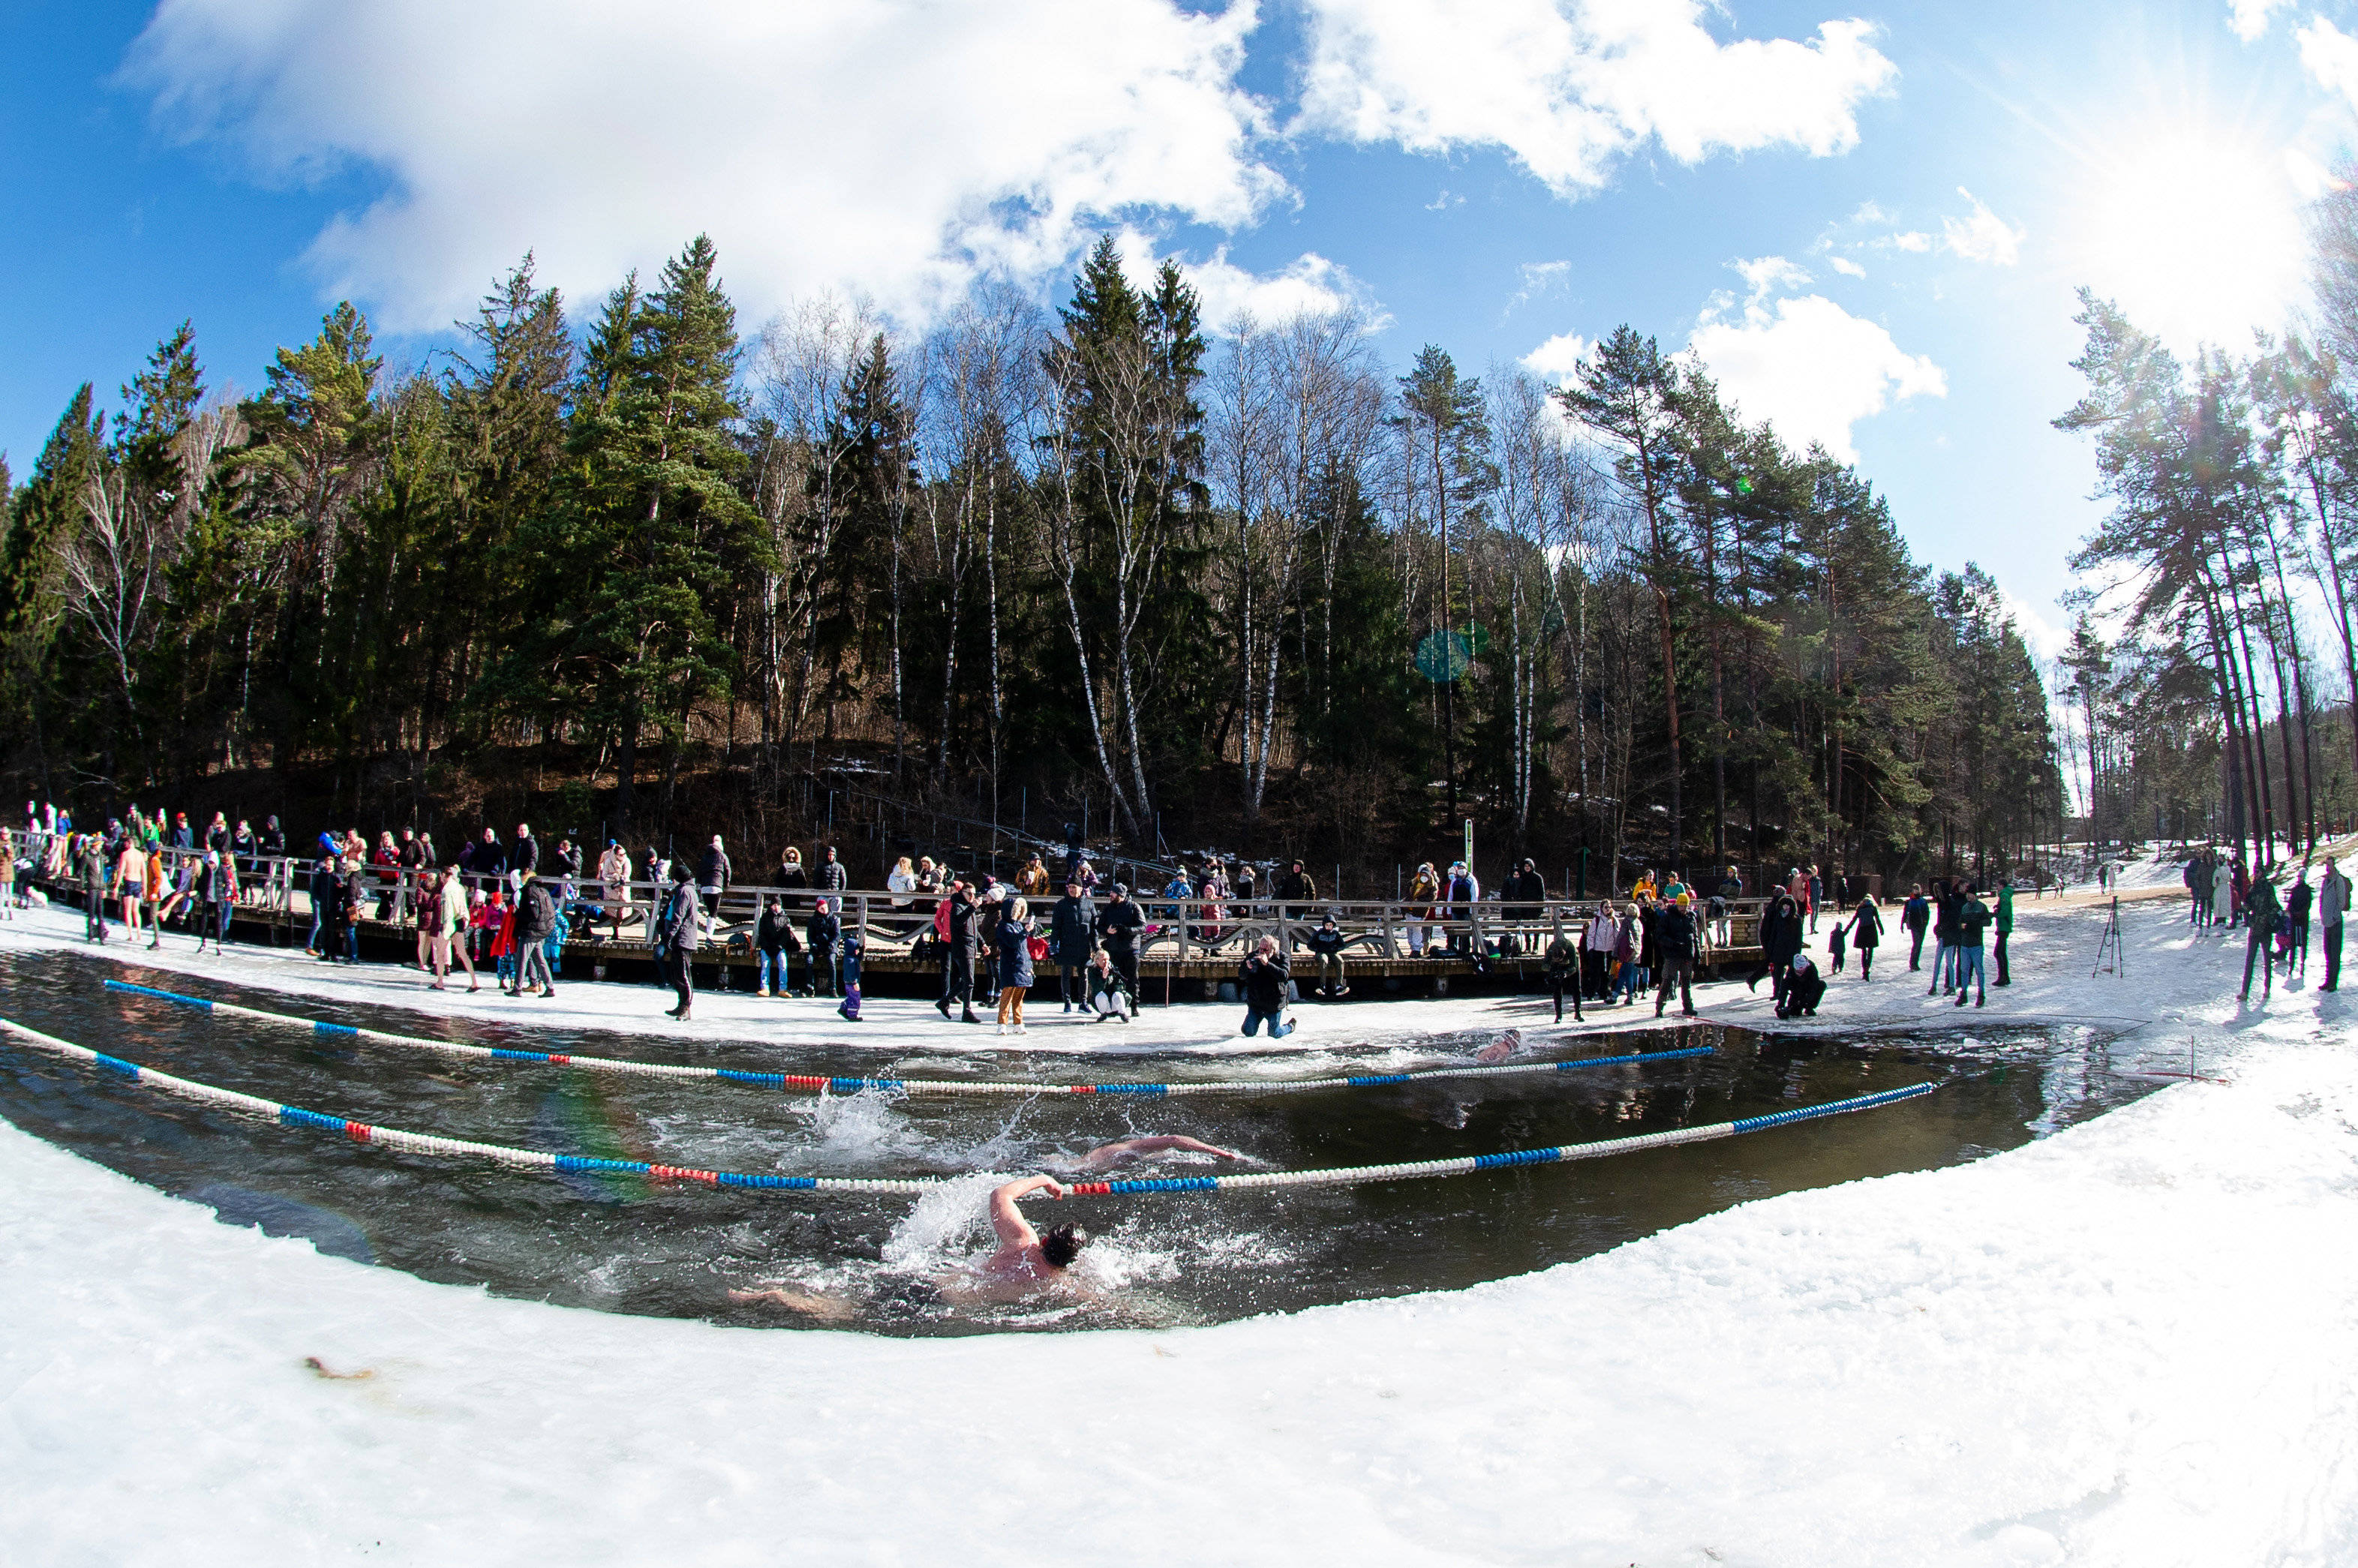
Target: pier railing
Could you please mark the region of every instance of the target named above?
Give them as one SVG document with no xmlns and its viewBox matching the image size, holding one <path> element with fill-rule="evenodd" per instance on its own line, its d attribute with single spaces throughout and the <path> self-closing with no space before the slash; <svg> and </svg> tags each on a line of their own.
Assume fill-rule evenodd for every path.
<svg viewBox="0 0 2358 1568">
<path fill-rule="evenodd" d="M 1434 972 L 1498 958 L 1535 964 L 1556 935 L 1583 946 L 1587 925 L 1608 905 L 1617 913 L 1629 899 L 1573 899 L 1552 893 L 1542 901 L 1417 902 L 1326 898 L 1177 898 L 1147 892 L 1131 896 L 1144 922 L 1135 940 L 1141 963 L 1202 973 L 1239 963 L 1264 935 L 1297 954 L 1330 916 L 1340 931 L 1347 961 L 1379 961 L 1399 973 Z M 776 899 L 793 920 L 798 938 L 819 899 L 830 900 L 846 933 L 860 935 L 866 963 L 892 968 L 930 957 L 939 892 L 846 887 L 841 890 L 739 882 L 706 898 L 699 963 L 750 952 L 756 923 L 768 900 Z M 622 957 L 650 950 L 650 922 L 671 884 L 642 877 L 610 885 L 595 874 L 542 871 L 568 920 L 567 948 Z M 240 916 L 278 925 L 309 925 L 315 857 L 235 855 L 223 856 L 236 880 Z M 416 930 L 427 875 L 456 874 L 471 888 L 513 897 L 517 882 L 510 873 L 452 867 L 414 868 L 362 865 L 362 929 Z M 1724 915 L 1713 918 L 1705 899 L 1695 905 L 1706 965 L 1758 957 L 1765 897 L 1728 900 Z M 19 857 L 31 853 L 37 880 L 70 890 L 82 885 L 81 869 L 67 863 L 57 835 L 14 833 Z M 168 895 L 192 879 L 204 850 L 163 849 Z M 1025 896 L 1039 935 L 1047 935 L 1060 891 Z M 1099 920 L 1111 901 L 1102 884 L 1087 893 Z M 106 867 L 107 897 L 119 896 L 116 867 Z"/>
</svg>

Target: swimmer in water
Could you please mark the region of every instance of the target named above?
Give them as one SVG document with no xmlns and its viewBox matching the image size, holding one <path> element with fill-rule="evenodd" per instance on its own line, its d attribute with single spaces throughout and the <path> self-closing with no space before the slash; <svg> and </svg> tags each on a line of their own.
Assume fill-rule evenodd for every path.
<svg viewBox="0 0 2358 1568">
<path fill-rule="evenodd" d="M 1017 1206 L 1021 1198 L 1042 1190 L 1061 1200 L 1070 1189 L 1052 1176 L 1037 1175 L 1002 1184 L 990 1194 L 989 1212 L 1000 1246 L 988 1259 L 971 1268 L 940 1279 L 937 1283 L 945 1298 L 957 1302 L 1011 1302 L 1056 1287 L 1067 1280 L 1067 1271 L 1089 1238 L 1084 1227 L 1070 1222 L 1052 1226 L 1044 1232 L 1036 1231 Z"/>
<path fill-rule="evenodd" d="M 1145 1156 L 1167 1151 L 1183 1151 L 1206 1153 L 1224 1160 L 1239 1160 L 1241 1155 L 1190 1137 L 1176 1135 L 1153 1135 L 1122 1140 L 1096 1148 L 1082 1159 L 1076 1169 L 1092 1173 L 1116 1168 Z"/>
<path fill-rule="evenodd" d="M 1494 1065 L 1504 1061 L 1522 1045 L 1520 1031 L 1509 1029 L 1502 1033 L 1498 1040 L 1482 1049 L 1477 1055 L 1477 1062 L 1484 1065 Z"/>
</svg>

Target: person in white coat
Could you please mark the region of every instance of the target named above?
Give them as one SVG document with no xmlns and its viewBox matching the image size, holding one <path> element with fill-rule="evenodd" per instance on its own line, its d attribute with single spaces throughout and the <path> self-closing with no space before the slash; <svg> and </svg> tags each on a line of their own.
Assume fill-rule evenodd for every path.
<svg viewBox="0 0 2358 1568">
<path fill-rule="evenodd" d="M 2224 927 L 2233 917 L 2233 873 L 2229 865 L 2223 859 L 2215 863 L 2213 873 L 2213 924 Z"/>
</svg>

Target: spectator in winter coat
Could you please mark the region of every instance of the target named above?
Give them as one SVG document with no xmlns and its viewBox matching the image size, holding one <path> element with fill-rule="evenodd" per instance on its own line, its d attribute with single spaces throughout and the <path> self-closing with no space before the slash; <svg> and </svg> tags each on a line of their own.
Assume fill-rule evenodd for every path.
<svg viewBox="0 0 2358 1568">
<path fill-rule="evenodd" d="M 1776 1012 L 1779 1018 L 1813 1016 L 1825 993 L 1825 979 L 1805 952 L 1796 952 L 1784 979 L 1784 991 Z M 1795 916 L 1797 926 L 1800 921 L 1798 903 Z"/>
<path fill-rule="evenodd" d="M 1993 916 L 1989 908 L 1982 902 L 1977 890 L 1972 890 L 1960 879 L 1955 885 L 1959 890 L 1949 921 L 1950 942 L 1953 954 L 1953 970 L 1958 1008 L 1964 1006 L 1969 982 L 1976 994 L 1976 1006 L 1985 1005 L 1986 973 L 1984 962 L 1985 935 Z"/>
<path fill-rule="evenodd" d="M 1603 1003 L 1608 998 L 1613 957 L 1618 936 L 1618 925 L 1608 906 L 1600 905 L 1585 925 L 1582 942 L 1582 989 L 1590 1000 Z"/>
<path fill-rule="evenodd" d="M 1567 986 L 1572 993 L 1575 1021 L 1582 1021 L 1581 1000 L 1580 950 L 1566 934 L 1558 929 L 1546 947 L 1544 956 L 1548 983 L 1554 1003 L 1556 1022 L 1561 1022 Z"/>
<path fill-rule="evenodd" d="M 1758 979 L 1772 977 L 1772 996 L 1780 1007 L 1784 1005 L 1787 979 L 1794 958 L 1803 947 L 1804 935 L 1799 901 L 1790 892 L 1778 894 L 1770 903 L 1761 921 L 1760 939 L 1764 956 L 1763 965 L 1747 980 L 1747 989 L 1757 988 Z"/>
<path fill-rule="evenodd" d="M 654 939 L 660 953 L 659 968 L 678 997 L 676 1009 L 666 1011 L 666 1015 L 684 1021 L 689 1019 L 692 1004 L 692 958 L 702 931 L 701 912 L 687 864 L 678 861 L 668 868 L 672 885 L 661 903 L 654 919 Z"/>
<path fill-rule="evenodd" d="M 1424 862 L 1418 867 L 1407 892 L 1406 931 L 1410 957 L 1423 957 L 1431 950 L 1425 922 L 1444 919 L 1441 881 L 1432 863 Z"/>
<path fill-rule="evenodd" d="M 1110 900 L 1098 914 L 1098 933 L 1114 966 L 1127 979 L 1130 994 L 1134 997 L 1140 992 L 1137 940 L 1145 922 L 1126 884 L 1115 883 Z"/>
<path fill-rule="evenodd" d="M 1100 1022 L 1112 1019 L 1126 1022 L 1136 1016 L 1138 1007 L 1135 990 L 1121 971 L 1115 968 L 1108 951 L 1100 946 L 1092 955 L 1087 973 L 1089 1003 L 1096 1015 L 1094 1022 Z"/>
<path fill-rule="evenodd" d="M 807 901 L 795 898 L 795 893 L 811 885 L 807 869 L 803 863 L 800 849 L 789 845 L 782 852 L 780 863 L 773 878 L 775 885 L 788 892 L 784 903 L 789 912 L 806 906 Z"/>
<path fill-rule="evenodd" d="M 539 847 L 527 824 L 518 823 L 515 838 L 509 848 L 507 859 L 507 870 L 511 885 L 520 888 L 525 875 L 536 873 L 539 868 Z"/>
<path fill-rule="evenodd" d="M 2339 871 L 2336 859 L 2328 857 L 2320 884 L 2318 905 L 2320 932 L 2320 946 L 2327 974 L 2321 990 L 2337 991 L 2345 918 L 2349 911 L 2353 894 L 2353 880 Z"/>
<path fill-rule="evenodd" d="M 714 834 L 699 858 L 697 877 L 698 894 L 706 917 L 706 935 L 708 939 L 718 921 L 720 897 L 730 884 L 732 869 L 720 835 Z"/>
<path fill-rule="evenodd" d="M 842 926 L 834 908 L 836 901 L 824 897 L 817 899 L 806 928 L 806 952 L 811 979 L 810 991 L 813 996 L 832 997 L 839 995 L 838 976 Z"/>
<path fill-rule="evenodd" d="M 2265 999 L 2272 989 L 2274 954 L 2273 938 L 2283 910 L 2270 874 L 2264 870 L 2249 885 L 2242 900 L 2243 915 L 2247 930 L 2247 957 L 2240 1000 L 2247 1002 L 2255 961 L 2261 969 Z"/>
<path fill-rule="evenodd" d="M 1040 854 L 1034 851 L 1015 876 L 1018 890 L 1027 899 L 1044 897 L 1051 889 L 1050 875 Z"/>
<path fill-rule="evenodd" d="M 1682 892 L 1675 903 L 1660 913 L 1656 931 L 1658 956 L 1657 1018 L 1660 1018 L 1675 986 L 1680 995 L 1684 1017 L 1696 1016 L 1691 988 L 1698 949 L 1698 934 L 1689 896 Z"/>
<path fill-rule="evenodd" d="M 1277 877 L 1273 890 L 1276 897 L 1283 903 L 1289 953 L 1293 947 L 1295 935 L 1292 924 L 1306 920 L 1312 913 L 1307 903 L 1317 897 L 1316 882 L 1304 871 L 1303 862 L 1298 859 L 1291 861 L 1287 870 Z"/>
<path fill-rule="evenodd" d="M 956 881 L 937 915 L 937 930 L 943 940 L 943 993 L 936 1005 L 946 1021 L 952 1000 L 961 1007 L 960 1022 L 980 1023 L 972 1008 L 976 960 L 981 935 L 977 906 L 971 889 L 962 881 Z"/>
<path fill-rule="evenodd" d="M 1545 885 L 1533 860 L 1525 858 L 1509 877 L 1501 889 L 1501 915 L 1506 921 L 1530 925 L 1544 916 Z M 1502 952 L 1520 952 L 1526 937 L 1511 930 L 1503 935 Z"/>
<path fill-rule="evenodd" d="M 1878 902 L 1870 894 L 1862 898 L 1849 922 L 1852 944 L 1858 955 L 1862 982 L 1871 980 L 1871 968 L 1883 933 L 1883 920 Z"/>
<path fill-rule="evenodd" d="M 773 895 L 766 898 L 756 926 L 757 994 L 765 997 L 785 997 L 790 991 L 788 953 L 795 944 L 791 919 L 778 897 Z"/>
<path fill-rule="evenodd" d="M 1346 939 L 1331 911 L 1307 938 L 1307 945 L 1318 959 L 1320 982 L 1318 994 L 1328 999 L 1338 999 L 1348 994 L 1343 951 Z"/>
<path fill-rule="evenodd" d="M 1910 895 L 1901 907 L 1900 923 L 1910 936 L 1910 950 L 1909 968 L 1911 971 L 1920 969 L 1920 952 L 1931 914 L 1931 906 L 1921 884 L 1912 884 Z"/>
<path fill-rule="evenodd" d="M 1264 935 L 1240 967 L 1238 985 L 1249 1009 L 1239 1033 L 1249 1036 L 1256 1034 L 1266 1021 L 1271 1039 L 1281 1039 L 1292 1032 L 1292 1025 L 1284 1020 L 1290 976 L 1287 959 L 1278 952 L 1275 938 Z"/>
<path fill-rule="evenodd" d="M 469 873 L 471 889 L 488 895 L 493 883 L 503 878 L 507 868 L 507 856 L 493 829 L 486 826 L 480 839 L 462 857 L 461 862 Z"/>
<path fill-rule="evenodd" d="M 1077 881 L 1066 882 L 1065 896 L 1055 904 L 1050 918 L 1051 952 L 1060 969 L 1060 987 L 1065 1013 L 1073 1012 L 1076 1002 L 1086 1007 L 1089 994 L 1086 971 L 1097 943 L 1097 919 L 1095 906 L 1084 895 Z"/>
<path fill-rule="evenodd" d="M 536 979 L 543 997 L 554 997 L 555 993 L 546 945 L 557 930 L 557 911 L 549 882 L 534 872 L 527 872 L 518 892 L 516 926 L 518 967 L 515 986 L 505 994 L 517 997 L 533 989 Z"/>
<path fill-rule="evenodd" d="M 1995 936 L 1994 956 L 1997 973 L 1993 984 L 2000 988 L 2010 984 L 2007 946 L 2014 922 L 2014 886 L 2009 877 L 2001 880 L 1996 905 L 1994 925 Z"/>
<path fill-rule="evenodd" d="M 817 883 L 824 891 L 841 893 L 849 886 L 848 869 L 838 860 L 837 849 L 830 846 L 824 849 L 822 860 L 817 871 Z"/>
<path fill-rule="evenodd" d="M 2288 966 L 2288 979 L 2293 966 L 2297 961 L 2304 977 L 2311 912 L 2316 892 L 2309 881 L 2305 865 L 2298 875 L 2295 884 L 2286 894 L 2283 949 Z"/>
<path fill-rule="evenodd" d="M 1000 988 L 998 1008 L 999 1033 L 1027 1033 L 1022 1016 L 1023 1003 L 1034 976 L 1031 942 L 1035 932 L 1027 900 L 1020 896 L 1003 902 L 1004 913 L 995 933 Z"/>
</svg>

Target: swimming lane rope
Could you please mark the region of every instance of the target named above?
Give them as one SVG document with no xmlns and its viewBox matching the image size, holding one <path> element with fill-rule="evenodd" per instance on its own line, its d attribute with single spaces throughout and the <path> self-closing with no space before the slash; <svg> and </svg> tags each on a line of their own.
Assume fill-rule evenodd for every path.
<svg viewBox="0 0 2358 1568">
<path fill-rule="evenodd" d="M 1172 1083 L 1058 1083 L 795 1075 L 489 1047 L 300 1018 L 109 979 L 103 984 L 113 990 L 330 1036 L 514 1064 L 568 1066 L 589 1071 L 646 1076 L 714 1079 L 785 1091 L 849 1094 L 868 1090 L 951 1096 L 1117 1095 L 1163 1098 L 1219 1094 L 1280 1094 L 1393 1086 L 1437 1079 L 1545 1074 L 1712 1055 L 1711 1047 L 1692 1047 L 1620 1055 L 1505 1065 L 1449 1066 L 1401 1073 L 1289 1080 L 1214 1080 Z"/>
<path fill-rule="evenodd" d="M 353 1121 L 189 1080 L 82 1047 L 1 1018 L 0 1033 L 162 1092 L 299 1128 L 433 1157 L 485 1159 L 517 1167 L 571 1173 L 630 1174 L 721 1187 L 918 1195 L 944 1184 L 944 1178 L 901 1179 L 798 1176 L 719 1172 L 641 1162 L 569 1156 L 429 1135 Z M 1461 1175 L 1517 1166 L 1574 1162 L 1657 1148 L 1711 1141 L 1822 1118 L 1885 1107 L 1932 1092 L 1938 1085 L 1928 1082 L 1819 1105 L 1704 1126 L 1592 1142 L 1408 1163 L 1225 1175 L 1090 1181 L 1067 1184 L 1080 1195 L 1129 1195 L 1337 1185 Z"/>
</svg>

